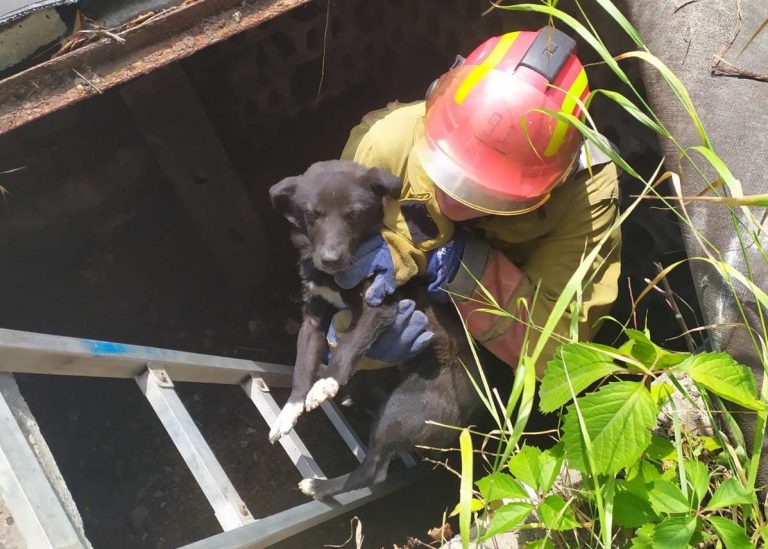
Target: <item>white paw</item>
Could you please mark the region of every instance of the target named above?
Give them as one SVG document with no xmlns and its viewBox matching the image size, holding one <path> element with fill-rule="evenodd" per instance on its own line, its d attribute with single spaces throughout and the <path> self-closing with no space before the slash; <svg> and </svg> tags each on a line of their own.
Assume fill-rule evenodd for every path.
<svg viewBox="0 0 768 549">
<path fill-rule="evenodd" d="M 329 378 L 318 379 L 310 390 L 306 397 L 305 404 L 307 411 L 313 410 L 319 406 L 325 401 L 334 397 L 337 393 L 339 389 L 339 383 L 334 379 L 329 377 Z"/>
<path fill-rule="evenodd" d="M 299 482 L 298 486 L 301 492 L 306 495 L 312 497 L 315 493 L 315 479 L 304 479 Z"/>
<path fill-rule="evenodd" d="M 294 402 L 288 401 L 280 412 L 269 433 L 269 441 L 274 444 L 283 436 L 287 434 L 292 430 L 301 414 L 304 412 L 304 404 L 301 402 Z"/>
</svg>

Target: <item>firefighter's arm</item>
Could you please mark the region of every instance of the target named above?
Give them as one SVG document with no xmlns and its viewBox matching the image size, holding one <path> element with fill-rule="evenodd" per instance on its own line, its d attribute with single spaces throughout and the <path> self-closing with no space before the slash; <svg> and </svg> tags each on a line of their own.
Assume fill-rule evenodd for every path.
<svg viewBox="0 0 768 549">
<path fill-rule="evenodd" d="M 483 241 L 471 240 L 466 245 L 462 259 L 463 266 L 459 269 L 447 288 L 455 297 L 459 311 L 472 335 L 500 359 L 513 366 L 517 365 L 527 325 L 529 325 L 529 345 L 534 345 L 556 302 L 585 255 L 606 235 L 607 241 L 585 277 L 592 280 L 583 287 L 583 300 L 578 321 L 580 339 L 589 339 L 598 319 L 607 313 L 617 294 L 617 286 L 620 267 L 620 233 L 610 233 L 618 212 L 618 202 L 611 196 L 591 200 L 589 208 L 573 209 L 551 234 L 539 239 L 536 247 L 524 265 L 518 268 L 509 258 Z M 547 361 L 553 356 L 555 348 L 569 336 L 571 321 L 570 312 L 557 320 L 553 337 L 549 339 L 536 366 L 538 374 L 542 373 Z M 480 284 L 509 315 L 497 315 L 477 310 L 490 308 Z M 595 177 L 616 177 L 615 169 L 609 169 Z M 519 298 L 526 298 L 528 307 L 521 307 Z"/>
</svg>

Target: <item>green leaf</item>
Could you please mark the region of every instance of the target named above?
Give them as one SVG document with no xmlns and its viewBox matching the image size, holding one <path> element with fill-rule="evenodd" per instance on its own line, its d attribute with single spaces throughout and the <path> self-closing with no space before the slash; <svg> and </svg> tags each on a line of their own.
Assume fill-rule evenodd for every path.
<svg viewBox="0 0 768 549">
<path fill-rule="evenodd" d="M 502 506 L 494 511 L 487 529 L 481 537 L 481 542 L 497 534 L 508 531 L 522 523 L 528 516 L 534 507 L 532 504 L 523 502 L 514 502 Z"/>
<path fill-rule="evenodd" d="M 713 452 L 718 451 L 722 449 L 719 443 L 715 438 L 708 436 L 700 436 L 696 438 L 702 443 L 702 448 L 709 452 Z"/>
<path fill-rule="evenodd" d="M 652 435 L 651 439 L 651 443 L 646 451 L 647 457 L 652 460 L 661 461 L 665 460 L 670 461 L 674 461 L 676 458 L 676 450 L 673 444 L 669 440 L 657 435 Z"/>
<path fill-rule="evenodd" d="M 687 481 L 696 495 L 698 503 L 700 503 L 706 495 L 708 491 L 710 479 L 710 474 L 706 465 L 702 462 L 690 460 L 685 460 L 685 472 L 687 477 Z"/>
<path fill-rule="evenodd" d="M 471 436 L 469 430 L 464 428 L 460 435 L 459 441 L 460 445 L 461 465 L 460 495 L 459 500 L 459 517 L 460 532 L 463 549 L 468 549 L 469 545 L 470 537 L 472 495 L 473 475 L 473 452 Z"/>
<path fill-rule="evenodd" d="M 757 391 L 754 376 L 748 368 L 738 363 L 726 353 L 703 353 L 688 358 L 674 368 L 675 372 L 682 372 L 688 374 L 695 381 L 713 393 L 725 399 L 752 410 L 762 411 L 766 408 L 757 398 Z"/>
<path fill-rule="evenodd" d="M 661 478 L 661 474 L 658 469 L 657 466 L 645 459 L 642 460 L 632 465 L 631 467 L 627 468 L 626 476 L 627 480 L 634 482 L 652 483 L 653 481 Z"/>
<path fill-rule="evenodd" d="M 470 503 L 470 510 L 473 512 L 477 512 L 483 510 L 485 506 L 483 501 L 473 498 Z M 462 503 L 459 501 L 452 511 L 449 516 L 453 517 L 454 516 L 459 515 L 461 511 L 461 507 Z"/>
<path fill-rule="evenodd" d="M 718 486 L 707 505 L 706 508 L 710 510 L 718 509 L 734 505 L 747 504 L 752 504 L 755 500 L 755 492 L 744 487 L 736 478 L 731 478 L 724 481 Z"/>
<path fill-rule="evenodd" d="M 541 450 L 533 446 L 523 445 L 519 452 L 511 457 L 508 462 L 508 469 L 513 476 L 537 491 L 539 490 L 540 465 L 539 461 L 541 453 Z"/>
<path fill-rule="evenodd" d="M 655 525 L 650 523 L 644 525 L 636 530 L 635 537 L 631 540 L 632 544 L 629 549 L 652 549 L 653 545 L 653 538 L 655 531 Z"/>
<path fill-rule="evenodd" d="M 666 480 L 655 480 L 649 492 L 649 499 L 652 507 L 658 513 L 685 513 L 691 511 L 691 506 L 683 494 L 678 486 Z"/>
<path fill-rule="evenodd" d="M 742 527 L 728 518 L 714 516 L 707 519 L 710 523 L 724 544 L 726 549 L 752 549 L 753 545 L 750 539 Z"/>
<path fill-rule="evenodd" d="M 554 411 L 572 400 L 572 395 L 568 382 L 569 378 L 574 394 L 578 394 L 595 382 L 615 372 L 621 370 L 608 355 L 597 350 L 587 348 L 577 343 L 569 343 L 559 347 L 555 353 L 555 357 L 548 362 L 539 390 L 540 402 L 539 407 L 542 412 L 547 413 Z"/>
<path fill-rule="evenodd" d="M 630 352 L 632 356 L 649 368 L 654 366 L 657 370 L 670 367 L 680 363 L 689 355 L 686 353 L 672 353 L 661 348 L 652 342 L 648 334 L 635 329 L 625 329 L 625 333 L 631 342 Z"/>
<path fill-rule="evenodd" d="M 564 444 L 561 442 L 551 448 L 542 452 L 539 458 L 539 467 L 538 478 L 541 492 L 545 493 L 550 490 L 557 478 L 561 470 L 565 454 L 564 451 Z"/>
<path fill-rule="evenodd" d="M 666 382 L 664 383 L 653 383 L 650 388 L 650 394 L 653 401 L 658 407 L 662 406 L 675 392 L 674 386 Z"/>
<path fill-rule="evenodd" d="M 651 436 L 650 431 L 656 423 L 657 411 L 646 388 L 640 382 L 613 382 L 577 400 L 591 443 L 594 455 L 595 474 L 613 474 L 637 461 L 650 442 Z M 572 467 L 587 473 L 587 462 L 585 458 L 585 446 L 575 407 L 572 403 L 567 409 L 563 427 L 563 438 L 567 458 Z"/>
<path fill-rule="evenodd" d="M 497 472 L 482 478 L 476 482 L 477 487 L 485 501 L 489 502 L 502 499 L 525 498 L 530 497 L 519 482 L 506 473 Z"/>
<path fill-rule="evenodd" d="M 616 481 L 617 488 L 617 492 L 614 498 L 614 507 L 613 511 L 615 523 L 620 526 L 632 528 L 636 528 L 646 523 L 658 521 L 658 517 L 649 503 L 648 489 L 640 482 L 632 483 L 622 480 Z"/>
<path fill-rule="evenodd" d="M 697 519 L 692 516 L 670 518 L 656 525 L 654 534 L 652 547 L 655 549 L 686 549 L 691 538 L 697 526 Z"/>
<path fill-rule="evenodd" d="M 510 458 L 508 464 L 508 469 L 513 476 L 541 493 L 547 492 L 551 487 L 559 474 L 564 457 L 563 445 L 559 443 L 550 449 L 543 451 L 533 446 L 524 445 L 518 453 Z"/>
<path fill-rule="evenodd" d="M 546 498 L 538 506 L 537 511 L 542 522 L 546 528 L 554 530 L 569 530 L 580 526 L 580 524 L 576 521 L 572 510 L 560 496 L 552 495 Z"/>
</svg>

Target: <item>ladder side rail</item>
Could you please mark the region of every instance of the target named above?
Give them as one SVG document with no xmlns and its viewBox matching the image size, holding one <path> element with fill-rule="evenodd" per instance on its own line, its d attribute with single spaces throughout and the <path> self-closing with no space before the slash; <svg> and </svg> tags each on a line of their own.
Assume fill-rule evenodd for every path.
<svg viewBox="0 0 768 549">
<path fill-rule="evenodd" d="M 258 520 L 251 524 L 198 541 L 185 546 L 180 549 L 262 549 L 308 529 L 391 493 L 411 483 L 419 478 L 418 469 L 409 469 L 398 475 L 391 475 L 390 479 L 383 483 L 337 495 L 332 501 L 312 501 Z"/>
<path fill-rule="evenodd" d="M 84 549 L 88 546 L 83 542 L 51 485 L 3 395 L 0 392 L 0 495 L 10 510 L 28 546 L 37 549 Z"/>
<path fill-rule="evenodd" d="M 133 379 L 150 363 L 163 368 L 176 382 L 193 382 L 223 384 L 239 384 L 250 374 L 257 374 L 274 387 L 289 387 L 291 383 L 292 368 L 277 364 L 141 346 L 4 329 L 0 329 L 0 372 L 27 373 L 88 376 Z"/>
<path fill-rule="evenodd" d="M 178 450 L 213 509 L 217 519 L 225 531 L 234 529 L 253 522 L 253 517 L 216 458 L 175 391 L 171 379 L 164 370 L 147 367 L 145 371 L 135 379 Z"/>
</svg>

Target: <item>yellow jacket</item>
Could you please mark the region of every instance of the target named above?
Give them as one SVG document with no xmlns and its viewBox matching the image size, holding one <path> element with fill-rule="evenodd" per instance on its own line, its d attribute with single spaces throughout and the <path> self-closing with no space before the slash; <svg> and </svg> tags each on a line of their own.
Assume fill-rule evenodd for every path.
<svg viewBox="0 0 768 549">
<path fill-rule="evenodd" d="M 470 296 L 478 280 L 486 286 L 499 304 L 515 316 L 527 319 L 533 328 L 529 335 L 535 343 L 536 328 L 544 325 L 555 302 L 584 255 L 609 231 L 618 214 L 618 173 L 614 164 L 609 163 L 589 171 L 581 171 L 553 190 L 550 199 L 538 209 L 518 216 L 490 216 L 463 222 L 462 227 L 489 244 L 489 250 L 465 250 L 463 261 L 472 275 L 461 269 L 448 289 L 456 294 L 477 299 L 481 294 Z M 421 101 L 408 104 L 393 104 L 368 114 L 352 131 L 342 154 L 343 159 L 353 160 L 366 166 L 384 168 L 404 180 L 400 201 L 393 201 L 387 208 L 383 235 L 393 252 L 398 286 L 413 276 L 424 273 L 427 252 L 447 242 L 453 236 L 453 222 L 442 215 L 436 201 L 434 185 L 410 151 L 423 132 L 425 104 Z M 617 230 L 610 238 L 587 276 L 579 322 L 580 339 L 590 339 L 600 317 L 606 315 L 617 295 L 617 283 L 620 270 L 620 234 Z M 470 300 L 459 300 L 457 304 L 473 336 L 506 362 L 515 366 L 525 324 L 506 317 L 473 311 L 479 307 Z M 553 337 L 536 365 L 540 374 L 560 341 Z M 535 305 L 529 315 L 517 309 L 517 297 L 527 297 L 530 304 L 534 289 L 538 289 Z M 568 338 L 571 317 L 567 313 L 557 324 L 556 334 Z M 493 276 L 502 272 L 502 281 Z"/>
</svg>

